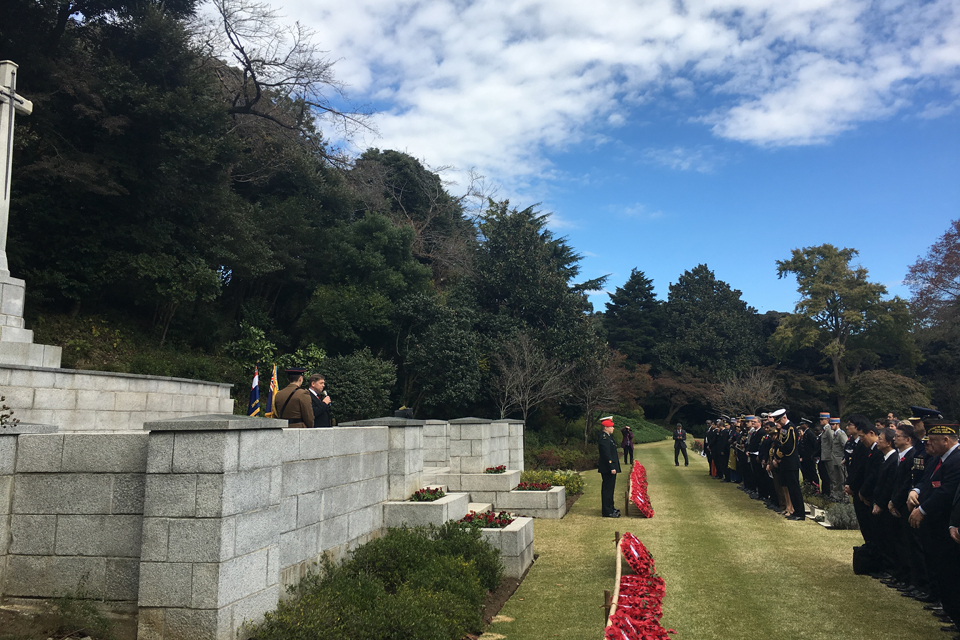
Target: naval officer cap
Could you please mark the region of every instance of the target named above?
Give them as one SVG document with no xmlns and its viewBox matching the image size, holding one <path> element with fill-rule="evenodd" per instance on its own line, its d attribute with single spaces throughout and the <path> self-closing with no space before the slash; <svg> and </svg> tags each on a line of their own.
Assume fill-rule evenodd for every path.
<svg viewBox="0 0 960 640">
<path fill-rule="evenodd" d="M 918 419 L 924 420 L 928 419 L 943 420 L 944 418 L 941 412 L 936 409 L 926 408 L 915 406 L 910 406 L 913 416 L 912 414 L 911 420 Z"/>
<path fill-rule="evenodd" d="M 782 408 L 768 414 L 770 415 L 768 416 L 775 419 L 777 419 L 782 416 L 786 413 L 786 409 Z"/>
</svg>

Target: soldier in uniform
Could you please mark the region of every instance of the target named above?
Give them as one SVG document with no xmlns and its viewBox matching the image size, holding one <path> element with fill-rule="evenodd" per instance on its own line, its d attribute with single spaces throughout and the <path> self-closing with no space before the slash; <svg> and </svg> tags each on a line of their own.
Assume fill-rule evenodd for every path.
<svg viewBox="0 0 960 640">
<path fill-rule="evenodd" d="M 724 482 L 730 482 L 728 466 L 729 466 L 730 442 L 730 424 L 724 419 L 714 439 L 714 457 L 716 469 L 716 478 Z"/>
<path fill-rule="evenodd" d="M 614 429 L 614 423 L 612 415 L 599 420 L 604 432 L 599 436 L 598 450 L 599 448 L 598 471 L 602 477 L 601 494 L 602 517 L 620 518 L 620 511 L 614 507 L 614 494 L 616 482 L 616 475 L 621 469 L 616 443 L 612 436 Z"/>
<path fill-rule="evenodd" d="M 790 505 L 794 511 L 788 516 L 788 520 L 801 521 L 805 519 L 804 505 L 799 482 L 799 469 L 800 465 L 796 430 L 787 417 L 785 409 L 779 409 L 771 414 L 777 421 L 781 429 L 775 463 L 780 471 L 780 480 L 783 487 L 788 492 Z"/>
<path fill-rule="evenodd" d="M 302 388 L 305 369 L 301 368 L 288 368 L 286 372 L 290 383 L 276 394 L 274 402 L 278 417 L 287 420 L 290 428 L 312 428 L 314 424 L 314 413 L 309 392 Z"/>
<path fill-rule="evenodd" d="M 673 434 L 675 453 L 675 466 L 679 466 L 679 456 L 682 451 L 685 463 L 684 466 L 689 466 L 686 443 L 686 432 L 683 428 L 681 423 L 678 423 L 675 428 Z"/>
</svg>

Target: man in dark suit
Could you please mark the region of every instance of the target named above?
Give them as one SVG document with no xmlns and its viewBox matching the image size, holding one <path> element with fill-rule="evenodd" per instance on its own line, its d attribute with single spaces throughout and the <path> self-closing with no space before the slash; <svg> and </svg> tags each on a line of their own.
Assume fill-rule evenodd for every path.
<svg viewBox="0 0 960 640">
<path fill-rule="evenodd" d="M 775 463 L 780 471 L 780 482 L 787 491 L 793 511 L 792 515 L 788 516 L 788 520 L 801 521 L 805 519 L 805 509 L 799 481 L 799 472 L 800 466 L 798 449 L 797 434 L 794 426 L 789 420 L 784 409 L 780 409 L 770 414 L 777 422 L 780 427 L 780 432 L 777 451 L 775 457 Z"/>
<path fill-rule="evenodd" d="M 958 449 L 958 436 L 960 425 L 944 419 L 929 418 L 924 420 L 928 441 L 927 445 L 932 457 L 928 462 L 932 469 L 928 469 L 919 485 L 910 492 L 907 503 L 911 511 L 909 518 L 910 525 L 919 530 L 931 583 L 930 601 L 939 598 L 945 612 L 955 624 L 960 623 L 960 581 L 956 575 L 960 564 L 960 547 L 953 539 L 950 532 L 950 521 L 957 492 L 960 487 L 960 453 Z"/>
<path fill-rule="evenodd" d="M 674 430 L 673 435 L 675 454 L 675 466 L 679 466 L 679 456 L 682 451 L 685 463 L 684 466 L 689 466 L 689 461 L 687 453 L 686 439 L 687 435 L 686 432 L 683 428 L 681 423 L 678 423 Z"/>
<path fill-rule="evenodd" d="M 717 479 L 725 482 L 729 482 L 729 471 L 728 471 L 730 447 L 730 424 L 725 420 L 722 424 L 715 437 L 714 444 L 716 475 Z"/>
<path fill-rule="evenodd" d="M 918 531 L 909 526 L 908 519 L 909 511 L 906 503 L 909 492 L 922 478 L 922 473 L 914 477 L 915 459 L 919 456 L 922 464 L 924 453 L 922 443 L 916 438 L 913 426 L 904 420 L 897 429 L 895 439 L 898 451 L 898 461 L 893 490 L 888 507 L 897 524 L 896 547 L 898 551 L 899 571 L 894 575 L 902 584 L 898 589 L 911 595 L 917 595 L 930 592 Z"/>
<path fill-rule="evenodd" d="M 870 510 L 859 498 L 860 492 L 865 479 L 866 466 L 869 456 L 869 448 L 864 442 L 864 434 L 869 430 L 874 429 L 872 423 L 863 414 L 853 414 L 848 419 L 848 427 L 852 436 L 848 441 L 848 448 L 853 441 L 852 451 L 849 455 L 848 462 L 847 483 L 844 488 L 844 492 L 851 497 L 860 530 L 865 543 L 869 543 L 872 539 Z"/>
<path fill-rule="evenodd" d="M 332 423 L 331 420 L 331 407 L 332 401 L 325 389 L 325 378 L 319 374 L 312 374 L 309 379 L 309 390 L 314 419 L 314 427 L 330 427 Z"/>
<path fill-rule="evenodd" d="M 602 477 L 601 494 L 602 516 L 616 518 L 621 516 L 620 511 L 614 507 L 614 494 L 616 482 L 616 474 L 620 472 L 620 462 L 616 443 L 612 436 L 614 429 L 614 422 L 612 416 L 607 416 L 600 420 L 603 431 L 599 439 L 598 447 L 599 451 L 598 470 Z"/>
<path fill-rule="evenodd" d="M 896 431 L 891 428 L 884 428 L 880 433 L 877 442 L 877 449 L 881 460 L 873 494 L 873 503 L 871 515 L 874 519 L 874 529 L 877 534 L 880 552 L 885 559 L 886 571 L 891 575 L 887 582 L 892 585 L 901 584 L 899 577 L 903 575 L 904 571 L 900 563 L 897 551 L 898 523 L 888 509 L 894 488 L 899 457 L 894 444 Z"/>
</svg>

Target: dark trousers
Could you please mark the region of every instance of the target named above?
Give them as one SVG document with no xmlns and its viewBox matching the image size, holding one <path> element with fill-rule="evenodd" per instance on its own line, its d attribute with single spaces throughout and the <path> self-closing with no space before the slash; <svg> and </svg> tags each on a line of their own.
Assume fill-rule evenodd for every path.
<svg viewBox="0 0 960 640">
<path fill-rule="evenodd" d="M 951 539 L 945 524 L 938 526 L 933 526 L 925 522 L 921 527 L 921 536 L 931 583 L 931 595 L 939 597 L 945 613 L 949 615 L 955 623 L 960 623 L 960 582 L 957 578 L 957 573 L 960 569 L 960 546 Z"/>
<path fill-rule="evenodd" d="M 880 514 L 876 515 L 871 514 L 873 528 L 877 535 L 878 549 L 885 562 L 884 569 L 896 578 L 904 573 L 897 550 L 897 544 L 899 528 L 897 519 L 890 514 L 888 509 L 884 507 Z"/>
<path fill-rule="evenodd" d="M 930 580 L 923 551 L 920 532 L 909 525 L 908 516 L 901 514 L 901 539 L 906 540 L 910 567 L 910 583 L 918 589 L 925 592 L 930 592 Z"/>
<path fill-rule="evenodd" d="M 634 449 L 632 445 L 628 447 L 623 447 L 623 458 L 625 464 L 632 464 L 634 459 Z M 629 461 L 627 460 L 629 456 Z"/>
<path fill-rule="evenodd" d="M 675 441 L 675 465 L 679 466 L 679 456 L 682 451 L 685 466 L 688 466 L 689 462 L 688 456 L 685 444 L 678 440 L 679 441 Z"/>
<path fill-rule="evenodd" d="M 780 481 L 783 487 L 787 490 L 795 515 L 804 515 L 804 505 L 799 480 L 798 470 L 794 469 L 791 470 L 781 469 L 780 477 Z"/>
<path fill-rule="evenodd" d="M 861 532 L 865 544 L 876 544 L 876 539 L 873 529 L 873 519 L 871 513 L 872 508 L 864 503 L 860 498 L 857 491 L 853 491 L 852 499 L 855 512 Z"/>
<path fill-rule="evenodd" d="M 602 515 L 607 516 L 611 515 L 615 512 L 614 501 L 614 496 L 617 474 L 607 473 L 602 473 L 601 495 Z"/>
<path fill-rule="evenodd" d="M 818 480 L 815 462 L 811 459 L 809 460 L 805 460 L 800 463 L 803 482 L 806 483 L 818 484 Z"/>
<path fill-rule="evenodd" d="M 820 490 L 823 495 L 828 496 L 831 494 L 831 489 L 832 489 L 826 463 L 821 460 L 818 464 L 818 469 L 820 480 Z"/>
<path fill-rule="evenodd" d="M 728 478 L 728 472 L 729 454 L 724 455 L 721 451 L 716 457 L 716 462 L 715 460 L 717 474 L 716 475 L 717 478 Z"/>
</svg>

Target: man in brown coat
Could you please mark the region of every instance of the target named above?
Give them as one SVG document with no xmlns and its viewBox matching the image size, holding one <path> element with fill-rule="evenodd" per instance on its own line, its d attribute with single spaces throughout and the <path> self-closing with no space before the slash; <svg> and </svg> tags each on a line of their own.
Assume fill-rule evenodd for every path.
<svg viewBox="0 0 960 640">
<path fill-rule="evenodd" d="M 314 424 L 314 416 L 309 392 L 302 387 L 305 368 L 291 368 L 286 370 L 287 375 L 290 382 L 286 387 L 278 392 L 274 400 L 274 404 L 279 418 L 287 420 L 290 428 L 312 428 Z"/>
</svg>

